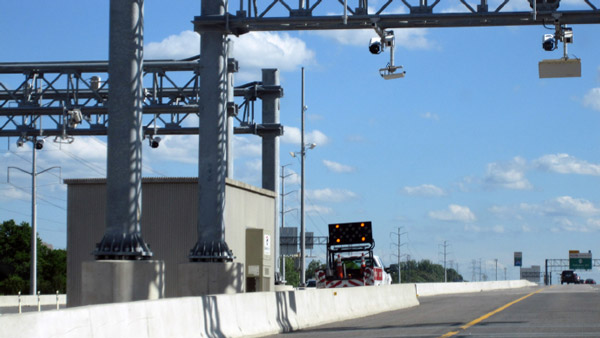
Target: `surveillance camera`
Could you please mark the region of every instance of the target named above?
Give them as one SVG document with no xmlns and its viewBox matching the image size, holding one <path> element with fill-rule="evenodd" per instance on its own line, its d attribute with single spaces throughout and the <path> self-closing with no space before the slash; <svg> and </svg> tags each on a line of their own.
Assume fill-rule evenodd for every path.
<svg viewBox="0 0 600 338">
<path fill-rule="evenodd" d="M 83 118 L 82 114 L 80 109 L 75 109 L 68 111 L 68 113 L 69 118 L 68 119 L 68 125 L 69 127 L 74 129 L 75 128 L 82 122 Z"/>
<path fill-rule="evenodd" d="M 369 51 L 373 54 L 378 54 L 382 53 L 383 49 L 383 46 L 379 37 L 372 37 L 369 44 Z"/>
<path fill-rule="evenodd" d="M 21 138 L 20 137 L 17 141 L 17 145 L 18 147 L 22 147 L 24 144 L 24 140 Z"/>
<path fill-rule="evenodd" d="M 35 149 L 39 150 L 43 149 L 44 144 L 44 140 L 42 139 L 35 141 Z"/>
<path fill-rule="evenodd" d="M 553 34 L 544 34 L 543 38 L 543 42 L 542 46 L 545 51 L 552 51 L 556 49 L 555 46 L 555 38 Z"/>
<path fill-rule="evenodd" d="M 158 148 L 160 143 L 161 139 L 160 137 L 150 137 L 149 140 L 149 144 L 151 147 L 152 148 Z"/>
</svg>

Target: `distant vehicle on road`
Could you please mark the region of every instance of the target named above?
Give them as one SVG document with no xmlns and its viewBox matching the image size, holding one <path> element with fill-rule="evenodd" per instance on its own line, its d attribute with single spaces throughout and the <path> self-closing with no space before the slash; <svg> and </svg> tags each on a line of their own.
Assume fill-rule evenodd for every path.
<svg viewBox="0 0 600 338">
<path fill-rule="evenodd" d="M 596 282 L 592 279 L 586 279 L 585 282 L 585 284 L 596 284 Z"/>
<path fill-rule="evenodd" d="M 568 284 L 572 283 L 577 284 L 579 283 L 577 274 L 575 273 L 571 270 L 563 270 L 561 274 L 561 284 L 567 283 Z"/>
</svg>

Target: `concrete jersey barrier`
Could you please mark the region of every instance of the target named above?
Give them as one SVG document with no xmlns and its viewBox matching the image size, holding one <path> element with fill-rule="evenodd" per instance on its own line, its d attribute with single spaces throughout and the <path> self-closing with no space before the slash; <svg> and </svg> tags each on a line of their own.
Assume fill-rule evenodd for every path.
<svg viewBox="0 0 600 338">
<path fill-rule="evenodd" d="M 536 286 L 537 284 L 524 280 L 512 280 L 510 281 L 499 281 L 477 282 L 459 283 L 461 282 L 445 283 L 421 283 L 415 284 L 418 297 L 448 294 L 466 293 L 486 291 L 506 289 L 519 288 L 531 286 Z"/>
<path fill-rule="evenodd" d="M 163 299 L 159 300 L 77 307 L 63 310 L 8 315 L 0 316 L 0 337 L 71 337 L 75 338 L 88 337 L 108 337 L 112 338 L 125 337 L 153 338 L 172 337 L 243 337 L 264 335 L 295 330 L 342 320 L 346 320 L 419 305 L 414 284 L 375 286 L 336 289 L 311 289 L 296 291 L 266 292 Z"/>
</svg>

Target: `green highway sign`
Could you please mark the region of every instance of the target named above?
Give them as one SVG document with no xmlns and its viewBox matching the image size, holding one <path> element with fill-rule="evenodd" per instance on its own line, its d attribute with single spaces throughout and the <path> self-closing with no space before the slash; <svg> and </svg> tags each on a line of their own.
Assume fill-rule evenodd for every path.
<svg viewBox="0 0 600 338">
<path fill-rule="evenodd" d="M 574 270 L 578 269 L 583 270 L 592 270 L 592 256 L 591 252 L 586 253 L 582 253 L 570 252 L 569 255 L 569 269 Z"/>
</svg>

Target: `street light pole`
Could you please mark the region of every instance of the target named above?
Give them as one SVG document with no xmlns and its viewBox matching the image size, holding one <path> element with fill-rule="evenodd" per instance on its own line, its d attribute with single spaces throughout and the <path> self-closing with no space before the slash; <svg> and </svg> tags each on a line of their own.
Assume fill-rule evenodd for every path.
<svg viewBox="0 0 600 338">
<path fill-rule="evenodd" d="M 305 142 L 304 138 L 305 130 L 305 112 L 306 108 L 305 103 L 305 76 L 304 67 L 302 67 L 302 74 L 301 107 L 301 206 L 300 204 L 301 212 L 301 226 L 300 243 L 301 265 L 300 287 L 306 287 L 305 276 L 305 154 Z"/>
<path fill-rule="evenodd" d="M 32 142 L 32 169 L 31 173 L 32 179 L 32 221 L 31 244 L 31 255 L 30 278 L 30 291 L 31 295 L 37 295 L 37 223 L 37 217 L 36 213 L 37 209 L 36 196 L 36 179 L 37 175 L 36 170 L 36 146 L 37 138 L 38 137 L 34 136 Z"/>
<path fill-rule="evenodd" d="M 43 149 L 44 139 L 38 140 L 36 135 L 32 137 L 21 137 L 17 143 L 20 148 L 25 142 L 30 141 L 32 142 L 32 168 L 31 173 L 18 167 L 7 167 L 7 181 L 10 182 L 10 169 L 15 169 L 32 176 L 32 188 L 31 192 L 32 196 L 31 212 L 31 234 L 30 239 L 31 243 L 30 272 L 30 291 L 31 295 L 37 295 L 37 214 L 37 175 L 43 174 L 47 171 L 57 168 L 60 170 L 60 167 L 54 166 L 41 171 L 37 173 L 37 150 Z"/>
</svg>

